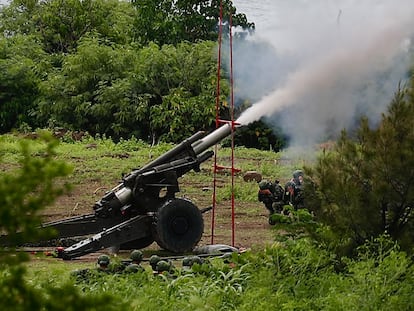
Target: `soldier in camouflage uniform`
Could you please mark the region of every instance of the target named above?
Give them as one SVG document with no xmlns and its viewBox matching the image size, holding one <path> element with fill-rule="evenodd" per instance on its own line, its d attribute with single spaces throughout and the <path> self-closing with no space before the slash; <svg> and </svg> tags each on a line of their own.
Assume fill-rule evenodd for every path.
<svg viewBox="0 0 414 311">
<path fill-rule="evenodd" d="M 157 262 L 154 272 L 153 271 L 154 275 L 162 275 L 166 276 L 170 278 L 174 278 L 177 276 L 176 272 L 177 272 L 174 266 L 170 260 L 162 260 L 162 259 Z"/>
<path fill-rule="evenodd" d="M 108 255 L 100 255 L 97 260 L 97 265 L 96 269 L 89 269 L 89 268 L 77 270 L 71 272 L 71 276 L 75 278 L 77 282 L 87 282 L 91 279 L 92 279 L 101 273 L 109 273 L 111 272 L 109 268 L 110 263 L 110 259 Z"/>
<path fill-rule="evenodd" d="M 284 188 L 280 184 L 278 179 L 273 183 L 266 180 L 261 180 L 259 183 L 258 201 L 263 202 L 266 208 L 269 212 L 269 223 L 273 225 L 271 216 L 275 213 L 279 213 L 283 210 L 284 202 Z"/>
<path fill-rule="evenodd" d="M 269 212 L 269 224 L 273 225 L 274 221 L 272 215 L 276 213 L 284 213 L 284 205 L 289 205 L 293 206 L 295 210 L 300 209 L 305 207 L 304 203 L 303 186 L 303 179 L 304 175 L 302 170 L 295 170 L 293 173 L 293 178 L 285 184 L 285 187 L 281 186 L 278 180 L 273 183 L 266 180 L 262 180 L 257 184 L 259 185 L 258 200 L 264 204 L 266 208 Z"/>
<path fill-rule="evenodd" d="M 100 272 L 104 272 L 109 273 L 110 271 L 109 269 L 110 259 L 108 255 L 101 255 L 98 257 L 97 264 L 97 270 Z"/>
<path fill-rule="evenodd" d="M 143 253 L 139 250 L 133 250 L 130 255 L 131 263 L 125 267 L 125 272 L 128 273 L 132 273 L 141 272 L 145 271 L 144 267 L 141 266 L 141 264 L 143 257 Z"/>
<path fill-rule="evenodd" d="M 149 263 L 152 268 L 152 269 L 155 273 L 157 264 L 161 259 L 158 255 L 152 255 L 149 260 Z"/>
<path fill-rule="evenodd" d="M 293 177 L 290 181 L 286 183 L 285 188 L 285 197 L 286 203 L 291 205 L 293 206 L 295 210 L 300 209 L 305 207 L 304 203 L 303 188 L 303 180 L 304 176 L 303 171 L 299 170 L 295 170 L 293 173 Z"/>
<path fill-rule="evenodd" d="M 192 268 L 194 264 L 198 264 L 199 265 L 203 264 L 203 259 L 198 256 L 194 255 L 196 256 L 188 256 L 183 258 L 182 265 L 183 272 L 192 272 Z"/>
</svg>

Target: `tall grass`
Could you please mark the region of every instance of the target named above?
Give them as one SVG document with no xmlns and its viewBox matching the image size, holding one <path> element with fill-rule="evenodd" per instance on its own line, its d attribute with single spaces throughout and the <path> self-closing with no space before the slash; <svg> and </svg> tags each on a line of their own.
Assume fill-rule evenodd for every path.
<svg viewBox="0 0 414 311">
<path fill-rule="evenodd" d="M 261 251 L 235 254 L 229 259 L 211 258 L 201 265 L 195 265 L 190 273 L 181 271 L 179 262 L 175 262 L 177 269 L 173 275 L 154 275 L 148 265 L 144 273 L 132 274 L 98 274 L 91 278 L 76 282 L 69 279 L 70 269 L 75 266 L 62 263 L 51 264 L 48 269 L 44 269 L 45 263 L 30 264 L 30 272 L 27 277 L 28 282 L 34 284 L 37 289 L 49 288 L 52 283 L 58 286 L 69 282 L 85 296 L 98 297 L 103 294 L 111 295 L 120 306 L 128 306 L 128 310 L 297 310 L 412 310 L 414 303 L 412 292 L 414 281 L 413 261 L 395 245 L 382 249 L 379 243 L 368 243 L 370 251 L 361 249 L 358 258 L 338 258 L 328 251 L 323 249 L 309 238 L 300 238 L 282 243 L 276 242 Z"/>
</svg>

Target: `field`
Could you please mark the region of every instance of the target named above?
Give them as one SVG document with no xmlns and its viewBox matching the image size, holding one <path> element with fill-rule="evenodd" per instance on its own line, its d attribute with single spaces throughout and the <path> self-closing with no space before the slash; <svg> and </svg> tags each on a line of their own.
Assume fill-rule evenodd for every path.
<svg viewBox="0 0 414 311">
<path fill-rule="evenodd" d="M 278 177 L 282 182 L 287 181 L 294 169 L 304 164 L 304 160 L 297 158 L 288 158 L 286 154 L 237 147 L 235 151 L 235 165 L 240 171 L 235 174 L 232 188 L 232 177 L 229 169 L 219 170 L 216 175 L 216 206 L 214 214 L 215 226 L 211 226 L 213 211 L 204 213 L 204 233 L 199 245 L 212 244 L 226 244 L 244 248 L 263 249 L 264 245 L 272 243 L 274 239 L 274 232 L 267 219 L 267 211 L 257 199 L 258 186 L 256 181 L 245 181 L 243 177 L 248 171 L 255 171 L 261 174 L 264 178 L 273 180 Z M 44 222 L 91 213 L 93 204 L 107 192 L 119 183 L 123 174 L 129 173 L 132 169 L 140 167 L 172 148 L 171 144 L 162 144 L 152 147 L 140 141 L 135 140 L 123 141 L 116 144 L 107 138 L 74 140 L 71 136 L 63 136 L 57 150 L 56 158 L 64 161 L 73 167 L 73 173 L 64 180 L 73 186 L 70 192 L 58 198 L 54 204 L 46 207 L 42 212 Z M 189 199 L 201 209 L 212 205 L 213 187 L 213 158 L 202 164 L 200 172 L 189 172 L 179 180 L 180 190 L 176 197 L 184 197 Z M 5 151 L 3 167 L 12 168 L 17 164 L 18 137 L 10 135 L 5 140 L 4 146 Z M 227 167 L 231 165 L 231 149 L 217 147 L 217 164 Z M 42 144 L 32 137 L 33 155 L 38 157 Z M 147 255 L 161 251 L 157 244 L 153 243 L 144 251 Z M 234 191 L 234 228 L 232 224 L 232 210 L 231 195 Z M 90 256 L 84 256 L 85 261 L 96 257 L 97 253 Z"/>
<path fill-rule="evenodd" d="M 97 256 L 106 250 L 69 261 L 60 260 L 48 255 L 46 249 L 31 249 L 28 261 L 23 262 L 25 271 L 16 266 L 0 265 L 0 290 L 3 298 L 0 304 L 0 310 L 122 310 L 256 310 L 412 310 L 414 305 L 412 292 L 413 272 L 412 258 L 400 250 L 394 242 L 384 237 L 372 241 L 360 249 L 356 258 L 339 258 L 324 245 L 303 236 L 276 241 L 276 235 L 284 233 L 269 225 L 265 208 L 257 200 L 257 182 L 248 182 L 243 179 L 247 171 L 257 171 L 267 179 L 280 178 L 282 184 L 290 178 L 292 170 L 308 163 L 288 152 L 278 153 L 236 148 L 235 166 L 242 170 L 234 177 L 235 211 L 235 246 L 252 249 L 241 254 L 233 254 L 232 259 L 208 258 L 204 264 L 194 267 L 189 274 L 181 268 L 182 260 L 176 260 L 172 263 L 178 268 L 173 274 L 153 274 L 147 260 L 151 254 L 168 255 L 154 243 L 144 250 L 144 263 L 145 273 L 106 273 L 75 280 L 72 272 L 87 269 L 94 271 Z M 172 147 L 168 145 L 149 146 L 139 141 L 129 140 L 114 144 L 111 140 L 87 138 L 81 141 L 75 141 L 66 136 L 57 148 L 56 159 L 63 160 L 72 166 L 73 172 L 64 180 L 58 180 L 57 183 L 69 182 L 72 186 L 71 191 L 43 210 L 42 217 L 44 222 L 92 212 L 93 203 L 100 199 L 104 193 L 118 184 L 122 173 L 129 173 L 131 169 L 140 167 Z M 217 174 L 217 201 L 214 243 L 232 244 L 231 210 L 231 175 L 226 169 Z M 181 178 L 179 195 L 190 199 L 200 208 L 210 207 L 212 200 L 212 161 L 206 161 L 199 172 L 190 172 Z M 3 172 L 11 172 L 19 166 L 20 153 L 19 142 L 22 138 L 12 135 L 0 136 L 1 149 L 1 168 Z M 211 244 L 211 211 L 204 214 L 205 228 L 200 245 Z M 35 138 L 31 144 L 31 156 L 44 157 L 44 144 Z M 230 160 L 230 149 L 218 148 L 218 164 L 228 167 Z M 111 256 L 112 263 L 116 265 L 120 260 L 128 257 L 128 251 Z"/>
</svg>

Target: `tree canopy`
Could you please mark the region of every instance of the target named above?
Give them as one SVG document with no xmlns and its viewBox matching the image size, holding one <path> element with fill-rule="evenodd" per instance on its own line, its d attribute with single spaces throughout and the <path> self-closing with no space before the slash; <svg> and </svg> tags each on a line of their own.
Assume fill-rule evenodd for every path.
<svg viewBox="0 0 414 311">
<path fill-rule="evenodd" d="M 140 138 L 163 138 L 170 141 L 177 141 L 191 135 L 198 126 L 209 127 L 214 119 L 215 85 L 216 81 L 215 70 L 216 64 L 211 55 L 215 43 L 207 42 L 195 44 L 183 43 L 176 46 L 168 45 L 161 47 L 153 43 L 141 49 L 108 46 L 93 38 L 85 38 L 80 42 L 77 52 L 66 57 L 60 70 L 51 73 L 47 81 L 42 82 L 39 106 L 41 115 L 47 119 L 67 128 L 87 130 L 91 133 L 102 133 L 115 137 L 134 135 Z"/>
<path fill-rule="evenodd" d="M 220 1 L 167 1 L 68 0 L 54 0 L 40 1 L 15 0 L 0 9 L 0 53 L 1 83 L 0 132 L 7 132 L 14 128 L 62 127 L 119 138 L 137 137 L 149 141 L 167 140 L 177 142 L 199 130 L 209 128 L 214 124 L 217 80 L 217 43 Z M 244 14 L 238 13 L 230 1 L 223 1 L 224 20 L 232 14 L 233 24 L 248 32 L 254 30 L 254 24 L 248 22 Z M 221 109 L 226 110 L 226 98 L 229 92 L 224 69 L 221 73 Z"/>
<path fill-rule="evenodd" d="M 153 41 L 158 44 L 175 44 L 182 41 L 195 42 L 201 40 L 217 41 L 219 26 L 220 9 L 222 9 L 222 13 L 223 19 L 227 21 L 222 25 L 228 29 L 230 13 L 232 16 L 232 25 L 241 27 L 246 32 L 253 31 L 255 27 L 254 23 L 248 22 L 245 14 L 237 13 L 235 8 L 230 0 L 224 0 L 220 7 L 220 0 L 163 0 L 159 1 L 149 0 L 133 0 L 131 1 L 136 9 L 134 28 L 135 39 L 143 44 Z"/>
</svg>

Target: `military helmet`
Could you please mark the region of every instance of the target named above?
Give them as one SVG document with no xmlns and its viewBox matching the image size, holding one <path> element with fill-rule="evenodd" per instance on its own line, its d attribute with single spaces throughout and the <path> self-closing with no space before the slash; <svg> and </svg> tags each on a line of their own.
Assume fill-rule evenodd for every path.
<svg viewBox="0 0 414 311">
<path fill-rule="evenodd" d="M 184 257 L 182 263 L 183 266 L 187 266 L 188 267 L 192 265 L 192 258 L 190 257 Z"/>
<path fill-rule="evenodd" d="M 258 185 L 261 190 L 268 189 L 269 187 L 269 182 L 266 180 L 261 180 L 258 184 Z"/>
<path fill-rule="evenodd" d="M 105 255 L 100 255 L 98 258 L 98 262 L 97 260 L 98 265 L 109 265 L 110 261 L 110 260 L 109 256 Z"/>
<path fill-rule="evenodd" d="M 196 263 L 201 265 L 203 263 L 202 259 L 198 256 L 193 256 L 192 259 L 192 264 Z"/>
<path fill-rule="evenodd" d="M 295 170 L 293 173 L 293 178 L 297 179 L 299 176 L 302 176 L 303 178 L 304 174 L 302 170 Z"/>
<path fill-rule="evenodd" d="M 149 263 L 154 270 L 155 270 L 157 263 L 162 259 L 157 255 L 152 255 L 149 260 Z"/>
<path fill-rule="evenodd" d="M 142 261 L 143 257 L 143 253 L 139 250 L 133 250 L 130 255 L 130 259 L 133 261 Z"/>
<path fill-rule="evenodd" d="M 156 271 L 159 272 L 169 271 L 171 267 L 171 264 L 168 262 L 164 260 L 161 260 L 157 262 L 156 267 Z"/>
<path fill-rule="evenodd" d="M 143 267 L 139 266 L 141 265 L 135 264 L 130 264 L 125 268 L 125 272 L 130 273 L 135 273 L 141 271 L 143 271 Z"/>
<path fill-rule="evenodd" d="M 296 187 L 297 186 L 295 182 L 293 181 L 288 181 L 285 185 L 285 194 L 288 195 L 293 195 Z"/>
</svg>

